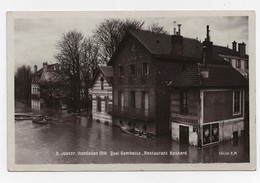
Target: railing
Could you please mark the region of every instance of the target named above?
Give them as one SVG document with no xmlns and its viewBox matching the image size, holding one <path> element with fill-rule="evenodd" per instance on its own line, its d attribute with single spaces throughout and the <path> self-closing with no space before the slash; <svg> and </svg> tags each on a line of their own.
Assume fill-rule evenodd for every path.
<svg viewBox="0 0 260 183">
<path fill-rule="evenodd" d="M 109 105 L 108 108 L 109 113 L 116 116 L 128 117 L 143 120 L 150 120 L 154 117 L 148 109 L 139 108 L 127 107 L 114 105 Z"/>
</svg>

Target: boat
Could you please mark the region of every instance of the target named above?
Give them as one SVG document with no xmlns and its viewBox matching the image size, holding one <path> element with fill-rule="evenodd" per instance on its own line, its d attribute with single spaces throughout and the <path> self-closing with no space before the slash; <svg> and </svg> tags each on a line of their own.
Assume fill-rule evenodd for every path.
<svg viewBox="0 0 260 183">
<path fill-rule="evenodd" d="M 41 124 L 46 125 L 44 124 L 49 124 L 51 122 L 51 118 L 46 116 L 39 116 L 32 119 L 33 124 L 34 123 Z"/>
<path fill-rule="evenodd" d="M 28 115 L 15 115 L 15 120 L 18 121 L 27 120 L 31 120 L 32 118 L 32 116 Z"/>
<path fill-rule="evenodd" d="M 27 120 L 31 120 L 32 119 L 32 115 L 29 113 L 15 113 L 15 120 L 18 121 Z"/>
<path fill-rule="evenodd" d="M 152 135 L 140 130 L 139 129 L 128 126 L 120 126 L 121 130 L 126 133 L 132 135 L 142 138 L 148 138 L 153 139 L 153 136 Z"/>
</svg>

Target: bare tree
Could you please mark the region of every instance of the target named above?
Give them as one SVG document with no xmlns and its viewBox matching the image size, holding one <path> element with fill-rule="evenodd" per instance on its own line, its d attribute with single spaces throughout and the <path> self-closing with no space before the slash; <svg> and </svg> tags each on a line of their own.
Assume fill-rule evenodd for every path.
<svg viewBox="0 0 260 183">
<path fill-rule="evenodd" d="M 164 27 L 160 26 L 159 25 L 158 23 L 154 23 L 148 26 L 148 30 L 155 33 L 167 34 L 167 31 L 164 30 Z"/>
<path fill-rule="evenodd" d="M 23 65 L 19 67 L 18 67 L 16 72 L 15 75 L 15 98 L 19 100 L 24 100 L 25 102 L 29 102 L 30 97 L 31 93 L 31 88 L 32 74 L 30 66 L 27 66 Z"/>
<path fill-rule="evenodd" d="M 41 97 L 53 108 L 54 106 L 54 99 L 57 98 L 62 98 L 64 95 L 66 90 L 64 90 L 65 83 L 64 83 L 62 78 L 60 74 L 60 70 L 55 71 L 49 72 L 48 73 L 49 77 L 44 80 L 41 80 L 39 81 Z"/>
<path fill-rule="evenodd" d="M 142 29 L 142 27 L 144 23 L 144 21 L 131 20 L 127 19 L 126 20 L 114 19 L 106 19 L 104 22 L 100 23 L 96 30 L 94 32 L 94 38 L 99 47 L 100 51 L 100 55 L 101 59 L 105 61 L 105 63 L 107 63 L 111 57 L 119 43 L 122 39 L 127 30 L 132 29 Z"/>
<path fill-rule="evenodd" d="M 97 45 L 95 44 L 93 39 L 89 38 L 85 39 L 84 39 L 82 46 L 81 62 L 81 72 L 82 82 L 83 80 L 82 86 L 84 93 L 84 103 L 86 104 L 87 112 L 89 112 L 89 107 L 91 102 L 89 99 L 89 92 L 88 92 L 90 85 L 91 80 L 93 79 L 94 74 L 98 67 L 98 65 L 103 65 L 104 63 L 100 60 L 99 59 L 99 50 Z"/>
<path fill-rule="evenodd" d="M 70 31 L 62 35 L 61 39 L 58 41 L 57 46 L 58 52 L 55 56 L 56 60 L 61 64 L 62 68 L 62 73 L 64 81 L 65 82 L 67 83 L 70 89 L 71 102 L 71 106 L 74 112 L 80 112 L 80 92 L 81 88 L 80 69 L 80 55 L 82 52 L 82 44 L 84 40 L 84 37 L 82 33 L 74 30 L 75 31 Z"/>
</svg>

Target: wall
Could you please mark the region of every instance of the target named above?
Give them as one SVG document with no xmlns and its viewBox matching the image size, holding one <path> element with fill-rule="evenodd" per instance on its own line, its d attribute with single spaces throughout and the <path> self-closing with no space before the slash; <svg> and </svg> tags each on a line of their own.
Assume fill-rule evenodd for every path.
<svg viewBox="0 0 260 183">
<path fill-rule="evenodd" d="M 233 139 L 233 132 L 238 131 L 238 136 L 240 137 L 242 135 L 241 131 L 244 130 L 244 121 L 238 120 L 236 121 L 224 121 L 220 123 L 220 141 L 228 140 Z"/>
<path fill-rule="evenodd" d="M 92 114 L 93 118 L 95 121 L 98 120 L 102 123 L 108 122 L 108 123 L 112 125 L 112 116 L 105 112 L 105 100 L 104 102 L 105 96 L 108 96 L 109 98 L 109 105 L 112 105 L 112 86 L 110 86 L 103 75 L 99 72 L 98 76 L 97 76 L 95 81 L 92 87 Z M 96 97 L 99 96 L 101 97 L 101 112 L 98 112 L 97 109 L 97 102 Z M 101 90 L 101 82 L 100 80 L 102 76 L 104 79 L 104 88 L 105 89 Z"/>
<path fill-rule="evenodd" d="M 189 144 L 194 146 L 198 146 L 198 133 L 193 131 L 194 126 L 190 125 L 184 125 L 187 126 L 189 127 Z M 184 124 L 180 124 L 178 123 L 172 122 L 171 125 L 171 129 L 172 139 L 178 142 L 179 142 L 179 135 L 180 137 L 179 131 L 180 125 L 182 125 Z"/>
<path fill-rule="evenodd" d="M 175 89 L 172 90 L 171 95 L 171 121 L 177 121 L 186 124 L 198 125 L 199 121 L 199 106 L 200 102 L 199 97 L 199 90 L 197 89 L 189 89 L 187 90 L 188 108 L 188 112 L 184 114 L 180 112 L 180 89 L 175 88 Z"/>
<path fill-rule="evenodd" d="M 113 68 L 114 72 L 113 85 L 113 104 L 116 108 L 119 104 L 118 99 L 119 91 L 124 93 L 124 107 L 130 107 L 130 92 L 133 91 L 135 92 L 135 96 L 136 108 L 141 109 L 142 107 L 142 92 L 148 92 L 148 105 L 150 115 L 156 116 L 155 109 L 155 73 L 155 66 L 152 60 L 152 56 L 146 48 L 142 45 L 133 37 L 128 37 L 125 42 L 114 61 Z M 134 119 L 137 128 L 141 129 L 144 124 L 148 126 L 148 131 L 155 134 L 155 121 L 151 117 L 150 121 L 144 121 L 141 117 L 138 119 Z M 125 115 L 123 116 L 118 112 L 113 114 L 114 120 L 114 125 L 119 125 L 119 121 L 121 120 L 125 122 L 132 120 L 130 116 Z M 142 73 L 142 65 L 144 62 L 148 63 L 148 74 L 146 80 Z M 131 63 L 135 65 L 135 76 L 133 79 L 130 74 L 130 67 Z M 119 66 L 123 66 L 124 70 L 124 77 L 119 77 Z M 131 49 L 131 44 L 135 44 L 135 49 L 133 52 Z"/>
<path fill-rule="evenodd" d="M 185 65 L 187 69 L 191 64 L 189 61 L 181 60 L 158 59 L 159 60 L 155 60 L 156 64 L 156 114 L 157 114 L 156 118 L 158 134 L 165 134 L 170 132 L 171 104 L 171 100 L 169 100 L 171 97 L 171 93 L 168 87 L 167 88 L 167 84 L 173 81 L 182 71 L 183 66 L 183 62 L 185 62 Z"/>
<path fill-rule="evenodd" d="M 243 117 L 243 111 L 244 113 L 243 106 L 243 90 L 239 90 L 241 91 L 241 114 L 239 115 L 234 115 L 233 112 L 233 92 L 234 90 L 214 90 L 212 91 L 204 91 L 203 98 L 203 121 L 204 123 L 216 121 Z"/>
</svg>

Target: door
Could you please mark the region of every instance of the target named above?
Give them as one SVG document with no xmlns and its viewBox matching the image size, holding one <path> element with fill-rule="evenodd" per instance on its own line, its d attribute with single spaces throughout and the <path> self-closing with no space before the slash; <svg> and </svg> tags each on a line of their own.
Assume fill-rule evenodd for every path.
<svg viewBox="0 0 260 183">
<path fill-rule="evenodd" d="M 233 144 L 236 145 L 238 144 L 238 131 L 234 131 L 233 134 Z"/>
<path fill-rule="evenodd" d="M 179 129 L 180 137 L 180 142 L 182 143 L 189 144 L 189 127 L 185 126 L 180 126 L 180 131 Z"/>
</svg>

